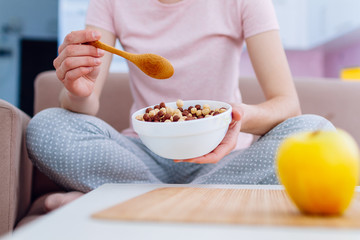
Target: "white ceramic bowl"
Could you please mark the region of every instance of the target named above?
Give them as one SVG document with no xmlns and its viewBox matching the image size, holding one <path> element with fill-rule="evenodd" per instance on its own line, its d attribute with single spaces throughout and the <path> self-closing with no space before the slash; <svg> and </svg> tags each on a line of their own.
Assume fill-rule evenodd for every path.
<svg viewBox="0 0 360 240">
<path fill-rule="evenodd" d="M 162 157 L 172 159 L 186 159 L 198 157 L 207 154 L 217 147 L 224 137 L 228 129 L 228 127 L 232 119 L 232 106 L 224 102 L 208 100 L 189 100 L 184 102 L 184 109 L 197 104 L 203 105 L 208 104 L 212 110 L 218 108 L 225 107 L 227 111 L 212 117 L 180 122 L 150 122 L 140 121 L 136 119 L 136 116 L 145 113 L 146 108 L 136 111 L 132 116 L 132 122 L 134 130 L 139 136 L 143 143 L 153 152 Z M 176 102 L 169 102 L 165 105 L 177 109 Z"/>
</svg>

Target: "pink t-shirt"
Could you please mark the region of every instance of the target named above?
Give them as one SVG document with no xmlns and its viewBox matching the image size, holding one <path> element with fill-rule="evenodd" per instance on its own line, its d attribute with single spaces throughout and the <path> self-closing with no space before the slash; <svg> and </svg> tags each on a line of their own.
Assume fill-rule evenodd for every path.
<svg viewBox="0 0 360 240">
<path fill-rule="evenodd" d="M 155 0 L 91 0 L 89 5 L 86 24 L 102 28 L 115 34 L 126 51 L 133 53 L 154 53 L 165 57 L 173 64 L 175 72 L 172 78 L 165 80 L 157 80 L 147 76 L 133 64 L 129 62 L 130 85 L 134 101 L 131 113 L 141 108 L 163 102 L 177 101 L 177 99 L 190 100 L 204 99 L 224 101 L 230 103 L 238 103 L 242 101 L 238 84 L 241 52 L 243 48 L 244 39 L 266 31 L 278 29 L 278 25 L 274 9 L 271 0 L 184 0 L 171 4 L 165 4 Z M 237 149 L 249 146 L 252 140 L 252 135 L 240 133 Z M 123 134 L 135 136 L 131 128 L 124 131 Z"/>
</svg>

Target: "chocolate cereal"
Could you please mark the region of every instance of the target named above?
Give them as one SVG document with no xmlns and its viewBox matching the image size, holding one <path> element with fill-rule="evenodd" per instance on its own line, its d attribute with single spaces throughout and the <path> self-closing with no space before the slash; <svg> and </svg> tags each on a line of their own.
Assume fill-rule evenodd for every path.
<svg viewBox="0 0 360 240">
<path fill-rule="evenodd" d="M 179 99 L 176 103 L 177 108 L 175 109 L 169 107 L 163 102 L 153 107 L 149 107 L 145 110 L 145 114 L 139 115 L 135 118 L 140 121 L 153 122 L 174 122 L 187 121 L 205 118 L 212 117 L 227 111 L 228 110 L 224 107 L 217 109 L 212 110 L 208 104 L 204 104 L 202 107 L 199 103 L 194 106 L 190 106 L 184 109 L 184 102 Z"/>
</svg>

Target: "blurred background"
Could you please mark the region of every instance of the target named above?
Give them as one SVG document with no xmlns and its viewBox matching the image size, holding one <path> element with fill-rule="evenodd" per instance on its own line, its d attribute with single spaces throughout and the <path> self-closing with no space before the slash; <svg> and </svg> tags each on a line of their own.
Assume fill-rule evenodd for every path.
<svg viewBox="0 0 360 240">
<path fill-rule="evenodd" d="M 36 75 L 43 71 L 53 69 L 52 62 L 57 55 L 57 48 L 67 33 L 74 30 L 83 29 L 88 0 L 0 0 L 0 97 L 18 107 L 31 116 L 33 101 L 33 82 Z M 360 69 L 360 19 L 357 14 L 360 7 L 360 0 L 273 0 L 280 26 L 280 32 L 292 72 L 295 77 L 316 77 L 334 81 L 339 80 L 343 69 Z M 240 68 L 243 76 L 254 76 L 250 61 L 245 48 Z M 111 69 L 115 72 L 126 72 L 128 68 L 125 61 L 119 57 L 115 57 Z"/>
</svg>

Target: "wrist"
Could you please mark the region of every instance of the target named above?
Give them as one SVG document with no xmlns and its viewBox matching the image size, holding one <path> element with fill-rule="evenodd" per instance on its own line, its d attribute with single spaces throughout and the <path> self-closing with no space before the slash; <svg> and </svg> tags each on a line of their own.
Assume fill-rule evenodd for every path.
<svg viewBox="0 0 360 240">
<path fill-rule="evenodd" d="M 98 111 L 99 107 L 99 99 L 94 92 L 90 95 L 86 97 L 77 96 L 68 91 L 65 87 L 60 95 L 60 103 L 61 107 L 69 110 L 75 112 L 87 114 L 92 115 L 96 115 Z"/>
<path fill-rule="evenodd" d="M 249 133 L 254 133 L 252 127 L 254 120 L 255 120 L 254 115 L 256 115 L 256 106 L 254 105 L 250 105 L 242 103 L 240 104 L 238 104 L 237 110 L 238 108 L 241 112 L 241 121 L 242 127 L 241 131 Z"/>
<path fill-rule="evenodd" d="M 86 99 L 88 99 L 92 94 L 88 96 L 79 96 L 74 94 L 65 88 L 64 89 L 64 93 L 66 98 L 67 98 L 71 101 L 86 101 Z"/>
</svg>

